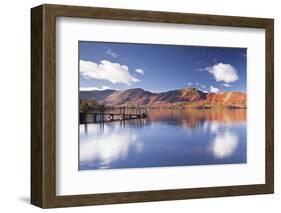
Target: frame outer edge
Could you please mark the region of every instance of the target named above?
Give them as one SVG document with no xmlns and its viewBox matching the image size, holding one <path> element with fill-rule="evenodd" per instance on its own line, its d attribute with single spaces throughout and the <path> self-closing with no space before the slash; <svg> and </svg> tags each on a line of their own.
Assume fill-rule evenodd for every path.
<svg viewBox="0 0 281 213">
<path fill-rule="evenodd" d="M 274 193 L 274 19 L 269 19 L 266 28 L 266 74 L 265 72 L 266 78 L 266 121 L 265 119 L 266 125 L 266 139 L 265 137 L 266 143 L 266 181 L 267 189 L 269 193 Z"/>
<path fill-rule="evenodd" d="M 273 193 L 274 184 L 273 145 L 274 145 L 273 138 L 274 129 L 273 114 L 274 101 L 273 70 L 273 19 L 267 19 L 240 17 L 168 13 L 162 12 L 125 10 L 104 8 L 95 8 L 45 4 L 31 9 L 31 92 L 31 109 L 32 113 L 31 122 L 31 203 L 42 208 L 48 208 L 72 206 L 85 205 L 95 205 L 119 203 L 141 202 L 197 198 L 259 194 Z M 76 17 L 135 21 L 142 17 L 144 12 L 145 16 L 141 21 L 165 22 L 190 24 L 245 27 L 262 28 L 266 28 L 266 111 L 267 115 L 266 124 L 266 183 L 261 185 L 256 185 L 238 186 L 172 190 L 136 192 L 65 196 L 56 196 L 56 104 L 56 57 L 55 52 L 56 40 L 56 25 L 55 20 L 57 16 Z M 187 15 L 192 19 L 187 20 Z"/>
<path fill-rule="evenodd" d="M 43 195 L 44 191 L 43 182 L 43 167 L 42 163 L 43 151 L 42 128 L 42 114 L 43 110 L 42 105 L 42 84 L 43 62 L 43 6 L 39 6 L 31 9 L 31 204 L 39 207 L 43 207 L 44 196 Z"/>
<path fill-rule="evenodd" d="M 58 16 L 78 18 L 87 18 L 104 19 L 126 21 L 137 21 L 161 23 L 186 24 L 204 25 L 213 26 L 237 27 L 256 28 L 265 28 L 272 19 L 266 18 L 248 17 L 240 16 L 218 15 L 203 14 L 189 13 L 178 12 L 156 11 L 130 9 L 110 8 L 98 7 L 80 6 L 66 5 L 48 4 L 44 4 L 45 7 L 52 12 L 54 16 Z"/>
</svg>

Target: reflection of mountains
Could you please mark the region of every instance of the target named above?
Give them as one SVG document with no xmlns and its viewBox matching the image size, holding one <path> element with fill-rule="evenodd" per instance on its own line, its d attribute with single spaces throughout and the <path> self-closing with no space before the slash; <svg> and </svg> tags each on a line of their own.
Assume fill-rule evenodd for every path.
<svg viewBox="0 0 281 213">
<path fill-rule="evenodd" d="M 239 110 L 235 109 L 237 110 L 149 110 L 148 113 L 149 121 L 159 121 L 174 122 L 182 126 L 193 128 L 197 127 L 200 123 L 203 123 L 207 121 L 213 121 L 227 123 L 233 123 L 246 122 L 246 110 Z"/>
</svg>

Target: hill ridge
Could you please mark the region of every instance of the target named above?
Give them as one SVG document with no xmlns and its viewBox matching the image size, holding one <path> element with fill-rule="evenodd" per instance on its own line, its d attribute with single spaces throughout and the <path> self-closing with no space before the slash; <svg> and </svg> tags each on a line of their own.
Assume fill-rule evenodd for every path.
<svg viewBox="0 0 281 213">
<path fill-rule="evenodd" d="M 234 92 L 210 93 L 204 92 L 199 89 L 192 87 L 188 87 L 181 89 L 175 90 L 171 90 L 166 92 L 162 92 L 158 93 L 147 91 L 141 88 L 135 88 L 124 90 L 116 90 L 110 89 L 104 90 L 80 91 L 80 100 L 84 100 L 89 99 L 93 100 L 100 104 L 113 107 L 122 106 L 133 106 L 138 105 L 152 107 L 187 107 L 203 109 L 204 108 L 246 108 L 246 100 L 247 96 L 246 93 L 232 91 Z"/>
</svg>

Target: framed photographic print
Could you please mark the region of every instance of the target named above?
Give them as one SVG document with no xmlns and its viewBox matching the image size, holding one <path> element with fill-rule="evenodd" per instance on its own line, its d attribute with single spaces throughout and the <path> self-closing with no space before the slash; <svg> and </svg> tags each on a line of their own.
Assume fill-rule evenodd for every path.
<svg viewBox="0 0 281 213">
<path fill-rule="evenodd" d="M 274 111 L 274 51 L 273 34 L 274 24 L 272 19 L 161 12 L 57 5 L 42 5 L 31 9 L 31 107 L 32 112 L 31 123 L 31 204 L 44 208 L 169 200 L 274 193 Z"/>
</svg>

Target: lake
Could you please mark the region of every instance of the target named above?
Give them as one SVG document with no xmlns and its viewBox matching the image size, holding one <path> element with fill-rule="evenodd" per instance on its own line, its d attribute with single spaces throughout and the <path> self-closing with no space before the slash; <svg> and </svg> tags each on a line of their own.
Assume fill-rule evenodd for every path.
<svg viewBox="0 0 281 213">
<path fill-rule="evenodd" d="M 246 110 L 190 110 L 184 109 L 180 110 L 156 109 L 152 109 L 148 111 L 148 118 L 120 121 L 106 122 L 103 124 L 80 124 L 80 128 L 79 156 L 80 160 L 79 165 L 80 170 L 106 169 L 129 168 L 159 167 L 176 166 L 209 165 L 216 164 L 231 164 L 246 163 L 247 159 L 247 151 L 246 134 L 247 136 Z"/>
</svg>

